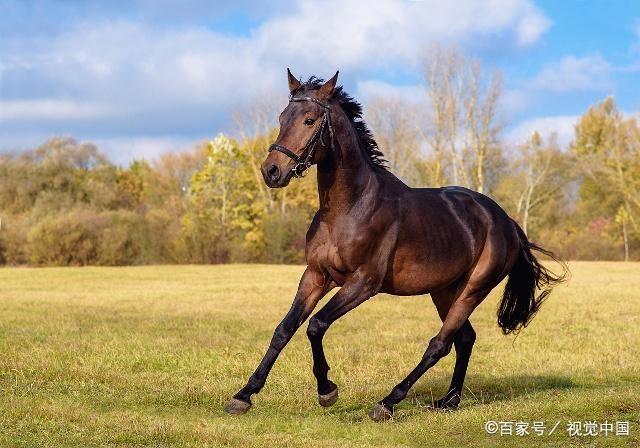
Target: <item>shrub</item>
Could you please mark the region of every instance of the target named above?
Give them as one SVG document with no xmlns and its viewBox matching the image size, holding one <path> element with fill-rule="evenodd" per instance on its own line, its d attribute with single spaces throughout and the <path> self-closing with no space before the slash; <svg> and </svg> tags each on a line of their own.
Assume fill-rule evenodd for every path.
<svg viewBox="0 0 640 448">
<path fill-rule="evenodd" d="M 0 264 L 16 265 L 28 263 L 28 256 L 26 250 L 27 231 L 28 229 L 26 219 L 21 216 L 3 215 L 0 227 Z"/>
<path fill-rule="evenodd" d="M 79 266 L 95 264 L 100 265 L 121 265 L 137 263 L 141 254 L 141 240 L 143 232 L 142 218 L 134 212 L 121 210 L 117 211 L 98 212 L 87 209 L 76 209 L 69 212 L 48 216 L 31 228 L 28 234 L 28 243 L 31 263 L 42 265 L 53 265 L 62 266 L 75 265 Z"/>
<path fill-rule="evenodd" d="M 96 264 L 103 265 L 124 265 L 137 264 L 140 259 L 142 250 L 143 228 L 143 218 L 135 212 L 123 210 L 107 212 L 102 214 L 105 220 L 105 225 L 100 229 L 99 236 L 99 241 Z"/>
<path fill-rule="evenodd" d="M 99 236 L 100 230 L 105 224 L 105 218 L 93 211 L 84 209 L 77 209 L 67 213 L 48 216 L 31 228 L 28 234 L 28 239 L 30 258 L 33 263 L 41 265 L 55 265 L 59 266 L 72 265 L 82 265 L 95 264 L 98 258 Z"/>
</svg>

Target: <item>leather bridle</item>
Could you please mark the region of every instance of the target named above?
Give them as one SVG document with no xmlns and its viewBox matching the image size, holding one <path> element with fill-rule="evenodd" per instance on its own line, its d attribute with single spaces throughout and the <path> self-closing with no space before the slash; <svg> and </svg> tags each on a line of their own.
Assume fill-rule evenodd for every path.
<svg viewBox="0 0 640 448">
<path fill-rule="evenodd" d="M 293 160 L 296 164 L 292 170 L 293 177 L 303 177 L 304 172 L 312 165 L 312 161 L 319 142 L 324 148 L 328 148 L 323 139 L 324 128 L 328 128 L 330 141 L 330 147 L 333 152 L 334 146 L 334 134 L 330 114 L 330 106 L 315 98 L 309 97 L 291 97 L 289 102 L 297 102 L 310 101 L 318 105 L 323 108 L 323 114 L 320 122 L 316 127 L 308 141 L 303 147 L 300 155 L 281 145 L 274 143 L 268 148 L 268 152 L 278 151 L 284 154 Z"/>
</svg>

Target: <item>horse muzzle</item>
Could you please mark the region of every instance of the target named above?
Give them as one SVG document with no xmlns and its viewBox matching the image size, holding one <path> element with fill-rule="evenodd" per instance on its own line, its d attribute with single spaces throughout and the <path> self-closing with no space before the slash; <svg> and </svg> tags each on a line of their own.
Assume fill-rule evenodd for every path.
<svg viewBox="0 0 640 448">
<path fill-rule="evenodd" d="M 293 170 L 290 168 L 283 168 L 277 165 L 277 164 L 265 162 L 261 167 L 261 172 L 266 185 L 271 188 L 281 188 L 287 186 L 294 174 Z"/>
</svg>

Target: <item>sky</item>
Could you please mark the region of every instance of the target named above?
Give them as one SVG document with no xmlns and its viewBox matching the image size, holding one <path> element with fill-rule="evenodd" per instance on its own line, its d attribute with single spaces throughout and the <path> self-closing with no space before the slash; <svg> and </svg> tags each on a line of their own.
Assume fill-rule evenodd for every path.
<svg viewBox="0 0 640 448">
<path fill-rule="evenodd" d="M 236 130 L 232 115 L 268 98 L 281 98 L 285 104 L 287 95 L 286 67 L 303 79 L 314 74 L 328 79 L 338 68 L 344 89 L 364 103 L 380 96 L 398 96 L 411 100 L 421 100 L 425 56 L 432 45 L 455 46 L 468 55 L 480 60 L 485 69 L 503 72 L 504 90 L 500 105 L 500 118 L 507 124 L 503 137 L 514 144 L 526 138 L 534 129 L 546 134 L 557 131 L 561 144 L 569 143 L 577 118 L 593 104 L 612 94 L 625 115 L 640 112 L 640 1 L 615 0 L 476 0 L 378 0 L 270 1 L 244 0 L 213 2 L 201 0 L 23 1 L 0 0 L 0 152 L 32 149 L 54 135 L 66 135 L 94 143 L 116 163 L 125 164 L 136 158 L 150 159 L 166 151 L 187 149 L 222 132 L 233 134 Z"/>
</svg>

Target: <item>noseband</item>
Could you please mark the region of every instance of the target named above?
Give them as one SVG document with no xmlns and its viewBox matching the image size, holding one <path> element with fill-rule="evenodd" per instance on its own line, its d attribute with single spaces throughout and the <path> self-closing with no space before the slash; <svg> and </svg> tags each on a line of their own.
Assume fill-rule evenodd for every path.
<svg viewBox="0 0 640 448">
<path fill-rule="evenodd" d="M 303 177 L 304 172 L 312 165 L 312 160 L 319 143 L 325 148 L 327 148 L 323 138 L 325 127 L 329 129 L 330 147 L 333 152 L 334 145 L 334 135 L 330 115 L 331 107 L 314 98 L 310 97 L 291 97 L 289 102 L 296 102 L 311 101 L 323 108 L 323 113 L 319 126 L 318 124 L 307 142 L 303 147 L 300 155 L 281 145 L 274 143 L 268 148 L 268 152 L 278 151 L 284 154 L 293 160 L 296 164 L 292 170 L 293 177 Z"/>
</svg>

